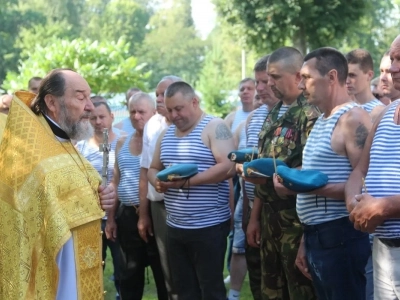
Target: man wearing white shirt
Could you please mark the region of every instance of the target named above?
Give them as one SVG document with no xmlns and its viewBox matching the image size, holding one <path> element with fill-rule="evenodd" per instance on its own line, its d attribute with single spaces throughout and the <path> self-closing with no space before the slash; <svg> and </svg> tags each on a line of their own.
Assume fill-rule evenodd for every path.
<svg viewBox="0 0 400 300">
<path fill-rule="evenodd" d="M 170 300 L 177 299 L 177 295 L 173 292 L 172 279 L 170 274 L 165 246 L 166 244 L 166 213 L 163 198 L 163 194 L 157 193 L 152 185 L 148 183 L 147 172 L 151 163 L 157 140 L 162 131 L 170 125 L 169 120 L 165 117 L 167 113 L 164 102 L 164 93 L 168 86 L 177 81 L 183 81 L 179 77 L 171 75 L 162 78 L 156 88 L 157 114 L 152 117 L 145 126 L 143 136 L 143 143 L 142 154 L 140 163 L 141 167 L 140 175 L 139 190 L 140 205 L 138 226 L 139 232 L 143 240 L 147 241 L 147 237 L 155 235 L 165 279 L 169 297 Z"/>
</svg>

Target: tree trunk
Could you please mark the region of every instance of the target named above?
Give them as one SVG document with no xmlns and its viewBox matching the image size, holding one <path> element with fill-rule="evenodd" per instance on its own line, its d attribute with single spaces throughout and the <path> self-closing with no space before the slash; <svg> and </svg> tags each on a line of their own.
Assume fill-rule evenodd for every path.
<svg viewBox="0 0 400 300">
<path fill-rule="evenodd" d="M 307 49 L 308 47 L 304 30 L 303 26 L 300 25 L 297 31 L 298 32 L 295 32 L 293 39 L 293 43 L 294 47 L 298 49 L 303 55 L 306 55 L 307 53 Z"/>
</svg>

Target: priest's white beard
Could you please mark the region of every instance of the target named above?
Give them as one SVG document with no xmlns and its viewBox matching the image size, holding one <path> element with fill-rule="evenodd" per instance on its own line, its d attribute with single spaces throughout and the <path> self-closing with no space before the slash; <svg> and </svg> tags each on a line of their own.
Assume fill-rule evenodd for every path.
<svg viewBox="0 0 400 300">
<path fill-rule="evenodd" d="M 84 140 L 91 138 L 94 134 L 94 130 L 88 118 L 90 114 L 89 112 L 84 112 L 80 117 L 78 121 L 72 120 L 69 115 L 63 99 L 62 98 L 60 105 L 60 110 L 59 125 L 62 130 L 68 135 L 70 139 L 77 141 Z"/>
</svg>

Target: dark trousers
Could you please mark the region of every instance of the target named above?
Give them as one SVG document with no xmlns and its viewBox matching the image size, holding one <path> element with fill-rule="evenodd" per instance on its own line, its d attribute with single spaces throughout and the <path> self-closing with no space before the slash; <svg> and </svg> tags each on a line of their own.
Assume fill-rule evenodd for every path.
<svg viewBox="0 0 400 300">
<path fill-rule="evenodd" d="M 164 201 L 151 201 L 151 216 L 153 224 L 153 228 L 154 236 L 156 241 L 164 276 L 166 286 L 169 296 L 169 300 L 179 300 L 173 288 L 173 285 L 171 272 L 171 268 L 169 267 L 167 247 L 167 230 L 166 219 L 167 213 L 166 213 Z"/>
<path fill-rule="evenodd" d="M 184 229 L 167 227 L 167 245 L 168 257 L 170 264 L 173 282 L 179 300 L 226 300 L 226 291 L 223 279 L 224 258 L 226 249 L 227 239 L 230 223 L 230 219 L 218 225 L 199 229 Z"/>
<path fill-rule="evenodd" d="M 120 292 L 119 283 L 120 272 L 119 255 L 120 250 L 119 247 L 118 242 L 114 242 L 110 240 L 107 239 L 105 232 L 106 220 L 102 220 L 101 225 L 101 229 L 103 233 L 102 236 L 102 259 L 105 263 L 107 255 L 107 247 L 109 248 L 111 253 L 113 264 L 113 268 L 114 270 L 113 275 L 115 288 L 118 293 Z M 104 264 L 103 269 L 104 271 L 105 266 Z"/>
<path fill-rule="evenodd" d="M 366 300 L 366 284 L 365 269 L 371 250 L 368 234 L 354 229 L 353 225 L 347 217 L 335 220 L 316 225 L 306 225 L 304 229 L 304 234 L 307 258 L 311 275 L 318 299 L 323 300 Z"/>
<path fill-rule="evenodd" d="M 134 207 L 121 205 L 117 215 L 117 234 L 120 246 L 120 260 L 121 264 L 120 283 L 120 289 L 121 299 L 126 300 L 138 300 L 142 299 L 145 281 L 145 269 L 148 265 L 151 267 L 157 289 L 158 300 L 167 300 L 168 297 L 156 243 L 154 237 L 150 237 L 147 244 L 140 237 L 137 226 L 138 220 L 138 216 Z"/>
</svg>

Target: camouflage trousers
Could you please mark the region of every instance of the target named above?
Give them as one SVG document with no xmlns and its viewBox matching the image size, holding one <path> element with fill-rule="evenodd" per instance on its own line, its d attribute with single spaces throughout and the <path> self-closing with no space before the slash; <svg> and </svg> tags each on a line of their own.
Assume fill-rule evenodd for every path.
<svg viewBox="0 0 400 300">
<path fill-rule="evenodd" d="M 303 231 L 297 216 L 296 209 L 292 208 L 283 210 L 277 212 L 273 212 L 268 204 L 263 204 L 263 208 L 261 216 L 261 239 L 260 250 L 261 254 L 262 284 L 262 300 L 309 300 L 316 299 L 312 282 L 303 275 L 295 265 L 295 261 Z"/>
<path fill-rule="evenodd" d="M 246 238 L 245 254 L 247 265 L 249 280 L 250 287 L 254 300 L 262 300 L 261 291 L 261 264 L 260 249 L 249 246 Z M 251 212 L 251 208 L 249 207 L 247 219 L 245 226 L 246 229 L 250 218 Z"/>
</svg>

